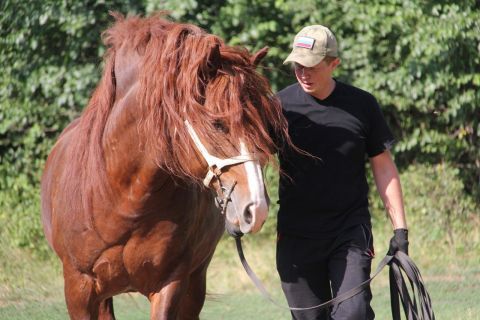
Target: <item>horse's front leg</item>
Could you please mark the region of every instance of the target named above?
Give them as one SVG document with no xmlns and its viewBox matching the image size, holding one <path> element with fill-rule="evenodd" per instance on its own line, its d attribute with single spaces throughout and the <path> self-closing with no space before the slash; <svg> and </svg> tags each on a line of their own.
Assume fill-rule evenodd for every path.
<svg viewBox="0 0 480 320">
<path fill-rule="evenodd" d="M 184 320 L 198 320 L 203 306 L 205 301 L 206 293 L 206 280 L 207 268 L 210 262 L 211 257 L 210 257 L 194 272 L 190 276 L 189 284 L 188 289 L 182 300 L 181 304 L 182 306 L 180 310 L 179 319 Z"/>
<path fill-rule="evenodd" d="M 101 320 L 115 320 L 113 305 L 113 298 L 111 297 L 102 301 L 99 305 L 99 314 L 98 319 Z"/>
<path fill-rule="evenodd" d="M 70 318 L 76 320 L 87 320 L 98 319 L 99 315 L 99 304 L 96 299 L 95 286 L 94 280 L 90 275 L 82 273 L 68 263 L 64 263 L 63 267 L 64 275 L 64 288 L 67 307 Z"/>
<path fill-rule="evenodd" d="M 172 281 L 166 285 L 158 292 L 153 293 L 149 295 L 149 299 L 151 304 L 150 319 L 153 320 L 177 320 L 178 318 L 181 303 L 180 303 L 185 293 L 188 286 L 188 281 L 181 279 L 183 280 L 176 280 Z"/>
</svg>

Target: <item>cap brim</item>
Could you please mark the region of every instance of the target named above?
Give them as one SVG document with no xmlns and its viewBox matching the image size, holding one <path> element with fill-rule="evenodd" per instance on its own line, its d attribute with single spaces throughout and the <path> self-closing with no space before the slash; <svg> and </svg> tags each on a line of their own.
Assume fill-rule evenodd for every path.
<svg viewBox="0 0 480 320">
<path fill-rule="evenodd" d="M 285 60 L 282 64 L 293 63 L 298 63 L 306 67 L 312 67 L 316 65 L 322 61 L 325 57 L 325 56 L 312 55 L 310 52 L 300 52 L 295 50 L 290 53 L 290 54 Z"/>
</svg>

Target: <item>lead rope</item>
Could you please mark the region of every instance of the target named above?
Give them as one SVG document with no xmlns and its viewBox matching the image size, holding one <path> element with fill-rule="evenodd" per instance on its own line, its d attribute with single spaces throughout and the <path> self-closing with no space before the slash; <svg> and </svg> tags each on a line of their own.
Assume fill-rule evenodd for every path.
<svg viewBox="0 0 480 320">
<path fill-rule="evenodd" d="M 386 255 L 380 262 L 375 272 L 371 278 L 363 282 L 356 287 L 349 290 L 324 303 L 309 307 L 291 307 L 282 305 L 273 299 L 249 265 L 244 255 L 241 241 L 241 237 L 236 237 L 235 241 L 240 260 L 246 272 L 254 284 L 264 297 L 278 307 L 297 311 L 314 309 L 318 308 L 323 309 L 346 300 L 363 291 L 366 286 L 384 269 L 386 265 L 390 265 L 390 284 L 393 320 L 401 320 L 400 313 L 398 296 L 400 296 L 407 320 L 435 320 L 430 298 L 428 293 L 425 288 L 419 270 L 410 258 L 404 253 L 397 251 L 394 256 Z M 410 297 L 400 270 L 405 272 L 409 280 L 413 291 L 415 286 L 419 289 L 417 291 L 421 313 L 419 312 L 414 294 L 413 301 Z"/>
<path fill-rule="evenodd" d="M 402 252 L 397 251 L 390 265 L 390 269 L 389 273 L 392 315 L 393 320 L 401 320 L 399 300 L 401 300 L 402 304 L 407 320 L 435 320 L 435 318 L 430 297 L 426 289 L 418 267 L 413 262 L 410 257 Z M 409 281 L 413 295 L 411 297 L 404 278 L 402 272 L 403 270 Z"/>
</svg>

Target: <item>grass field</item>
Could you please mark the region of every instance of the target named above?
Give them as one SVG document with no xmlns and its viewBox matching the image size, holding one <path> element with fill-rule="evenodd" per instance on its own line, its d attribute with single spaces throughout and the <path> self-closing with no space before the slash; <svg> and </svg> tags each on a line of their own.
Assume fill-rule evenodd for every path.
<svg viewBox="0 0 480 320">
<path fill-rule="evenodd" d="M 2 247 L 0 254 L 0 319 L 24 320 L 52 320 L 68 318 L 63 298 L 63 287 L 60 268 L 57 262 L 41 262 L 28 256 L 22 251 Z M 220 244 L 210 267 L 208 277 L 208 296 L 200 319 L 214 320 L 227 319 L 277 320 L 290 319 L 288 310 L 275 306 L 261 295 L 247 277 L 237 257 L 233 240 L 225 238 Z M 424 257 L 412 253 L 412 258 L 418 263 L 432 299 L 437 319 L 455 319 L 480 320 L 480 259 L 477 252 L 470 255 L 441 257 Z M 274 242 L 264 239 L 259 241 L 254 237 L 245 239 L 245 253 L 252 267 L 278 302 L 283 305 L 287 304 L 282 295 L 274 265 Z M 136 294 L 125 294 L 115 298 L 114 302 L 117 319 L 149 319 L 149 304 L 143 296 Z M 372 304 L 378 319 L 391 319 L 388 286 L 388 273 L 386 270 L 374 280 L 372 287 L 374 298 Z M 375 268 L 381 257 L 374 262 Z M 377 252 L 383 252 L 381 246 Z"/>
<path fill-rule="evenodd" d="M 453 277 L 447 279 L 427 280 L 427 285 L 432 298 L 437 319 L 469 319 L 473 320 L 480 319 L 480 308 L 478 301 L 480 290 L 480 280 L 477 273 L 475 281 L 465 275 Z M 281 320 L 290 319 L 288 311 L 274 305 L 263 298 L 259 293 L 252 289 L 241 292 L 228 292 L 219 294 L 209 295 L 200 319 L 218 320 L 223 319 L 239 320 L 244 319 Z M 56 285 L 51 288 L 57 291 L 41 300 L 40 297 L 34 299 L 28 298 L 22 298 L 0 307 L 0 319 L 39 319 L 52 320 L 68 318 L 61 291 L 61 285 Z M 115 299 L 115 308 L 117 319 L 149 319 L 149 306 L 145 298 L 137 294 L 121 295 Z M 372 287 L 374 293 L 373 306 L 378 319 L 390 319 L 388 288 L 385 284 L 386 279 L 378 278 Z M 285 303 L 279 291 L 273 291 L 274 295 L 278 302 Z"/>
</svg>

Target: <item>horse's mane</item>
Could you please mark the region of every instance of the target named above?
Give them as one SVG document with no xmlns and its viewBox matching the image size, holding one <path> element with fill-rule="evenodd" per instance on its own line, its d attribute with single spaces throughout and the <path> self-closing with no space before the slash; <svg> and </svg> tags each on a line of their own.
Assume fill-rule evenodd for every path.
<svg viewBox="0 0 480 320">
<path fill-rule="evenodd" d="M 272 159 L 272 154 L 278 149 L 271 137 L 280 138 L 276 141 L 289 141 L 286 122 L 282 115 L 280 105 L 274 96 L 265 77 L 256 72 L 252 55 L 244 48 L 228 46 L 218 37 L 207 33 L 198 27 L 190 24 L 175 23 L 164 18 L 162 13 L 145 18 L 134 16 L 126 18 L 115 12 L 116 23 L 104 32 L 103 38 L 107 48 L 102 78 L 79 121 L 76 151 L 72 153 L 73 172 L 82 171 L 81 181 L 86 181 L 82 189 L 99 192 L 96 187 L 106 180 L 102 144 L 102 139 L 108 117 L 115 103 L 115 53 L 121 48 L 127 47 L 141 56 L 139 71 L 138 111 L 141 116 L 139 131 L 145 140 L 145 150 L 154 156 L 159 166 L 173 175 L 180 177 L 192 177 L 188 164 L 192 155 L 191 140 L 183 122 L 187 120 L 194 126 L 203 141 L 212 141 L 215 137 L 215 123 L 220 121 L 228 128 L 232 137 L 241 137 L 247 146 L 263 160 Z M 219 145 L 217 152 L 220 156 L 224 152 Z"/>
</svg>

